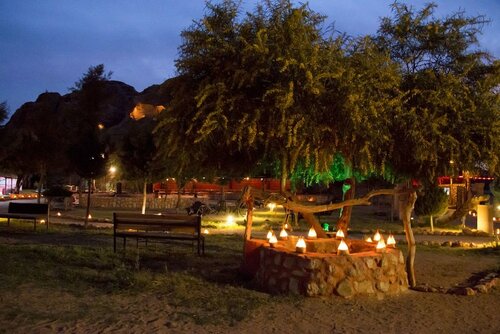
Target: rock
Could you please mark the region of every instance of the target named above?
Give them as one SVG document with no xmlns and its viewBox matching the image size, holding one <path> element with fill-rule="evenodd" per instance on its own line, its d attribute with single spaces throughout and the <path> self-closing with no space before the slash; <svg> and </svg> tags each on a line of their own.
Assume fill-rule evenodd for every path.
<svg viewBox="0 0 500 334">
<path fill-rule="evenodd" d="M 446 242 L 443 242 L 442 241 L 441 246 L 446 247 L 450 247 L 452 243 L 449 241 L 444 241 Z"/>
<path fill-rule="evenodd" d="M 347 298 L 352 297 L 354 294 L 354 290 L 350 282 L 351 281 L 349 281 L 345 279 L 340 282 L 337 288 L 337 293 L 341 296 Z"/>
<path fill-rule="evenodd" d="M 482 293 L 488 293 L 489 291 L 488 287 L 487 286 L 483 284 L 479 284 L 479 285 L 474 286 L 474 288 L 477 292 Z"/>
<path fill-rule="evenodd" d="M 312 282 L 308 284 L 306 288 L 306 292 L 307 296 L 314 296 L 319 295 L 320 290 L 318 285 L 316 283 Z"/>
<path fill-rule="evenodd" d="M 291 269 L 295 264 L 295 258 L 290 256 L 288 256 L 284 259 L 283 263 L 283 267 L 288 268 L 286 269 Z"/>
<path fill-rule="evenodd" d="M 377 289 L 383 292 L 387 292 L 389 290 L 390 286 L 388 282 L 382 281 L 380 281 L 376 283 L 376 285 Z"/>
<path fill-rule="evenodd" d="M 426 240 L 424 241 L 422 241 L 421 244 L 425 246 L 429 246 L 430 242 Z"/>
<path fill-rule="evenodd" d="M 300 294 L 299 285 L 299 281 L 296 279 L 292 277 L 289 282 L 289 292 L 291 292 L 293 294 L 298 295 Z"/>
<path fill-rule="evenodd" d="M 375 292 L 371 282 L 366 280 L 365 281 L 359 282 L 355 282 L 354 285 L 355 290 L 359 293 L 364 293 L 371 294 Z"/>
<path fill-rule="evenodd" d="M 461 245 L 459 241 L 455 241 L 451 243 L 451 247 L 461 247 Z"/>
</svg>

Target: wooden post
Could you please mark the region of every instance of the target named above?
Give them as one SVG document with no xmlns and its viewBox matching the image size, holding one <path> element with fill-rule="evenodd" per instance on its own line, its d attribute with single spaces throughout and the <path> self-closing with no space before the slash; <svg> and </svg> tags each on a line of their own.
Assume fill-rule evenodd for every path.
<svg viewBox="0 0 500 334">
<path fill-rule="evenodd" d="M 411 191 L 407 196 L 407 200 L 403 208 L 403 221 L 408 248 L 407 260 L 406 265 L 409 283 L 410 287 L 416 287 L 416 280 L 414 268 L 414 264 L 416 251 L 416 244 L 413 232 L 411 226 L 411 213 L 414 207 L 415 202 L 417 198 L 416 191 Z"/>
</svg>

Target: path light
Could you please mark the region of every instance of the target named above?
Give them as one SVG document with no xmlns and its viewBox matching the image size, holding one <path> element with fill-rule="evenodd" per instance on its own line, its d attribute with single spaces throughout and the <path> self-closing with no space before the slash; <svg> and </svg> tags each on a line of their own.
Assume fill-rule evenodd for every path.
<svg viewBox="0 0 500 334">
<path fill-rule="evenodd" d="M 270 229 L 267 234 L 266 237 L 267 240 L 269 240 L 272 236 L 274 233 L 272 229 Z"/>
<path fill-rule="evenodd" d="M 203 234 L 207 234 L 208 236 L 209 232 L 209 231 L 206 227 L 203 231 Z"/>
<path fill-rule="evenodd" d="M 59 212 L 57 212 L 57 216 L 59 216 L 60 218 L 61 214 L 60 212 Z"/>
<path fill-rule="evenodd" d="M 380 238 L 380 239 L 377 244 L 376 247 L 376 252 L 383 253 L 381 252 L 385 252 L 386 246 L 385 242 L 383 238 Z"/>
<path fill-rule="evenodd" d="M 301 236 L 300 236 L 296 244 L 296 252 L 299 253 L 305 253 L 306 251 L 306 244 L 304 238 Z"/>
<path fill-rule="evenodd" d="M 273 212 L 276 207 L 276 203 L 272 202 L 267 205 L 270 210 L 270 212 Z"/>
<path fill-rule="evenodd" d="M 88 219 L 92 219 L 92 217 L 90 213 L 88 216 Z"/>
<path fill-rule="evenodd" d="M 336 239 L 343 239 L 345 237 L 344 233 L 342 229 L 339 229 L 336 234 Z"/>
<path fill-rule="evenodd" d="M 314 228 L 312 226 L 308 232 L 308 239 L 315 239 L 317 238 L 317 234 Z"/>
<path fill-rule="evenodd" d="M 231 226 L 235 224 L 234 217 L 235 216 L 229 215 L 226 218 L 226 224 L 227 226 Z"/>
<path fill-rule="evenodd" d="M 337 255 L 347 255 L 349 254 L 349 250 L 348 246 L 343 239 L 342 239 L 338 247 L 337 251 Z"/>
<path fill-rule="evenodd" d="M 43 218 L 41 221 L 40 219 L 40 224 L 45 224 L 45 220 Z"/>
<path fill-rule="evenodd" d="M 375 242 L 379 242 L 377 241 L 381 240 L 381 236 L 378 230 L 377 230 L 373 237 L 373 241 Z"/>
<path fill-rule="evenodd" d="M 395 248 L 396 242 L 394 236 L 391 234 L 390 234 L 387 239 L 387 246 L 390 247 Z"/>
<path fill-rule="evenodd" d="M 275 248 L 276 245 L 278 241 L 275 235 L 273 234 L 269 240 L 269 243 L 271 248 Z"/>
<path fill-rule="evenodd" d="M 288 234 L 285 229 L 284 226 L 281 230 L 279 235 L 280 239 L 285 240 L 289 239 L 288 238 Z"/>
</svg>

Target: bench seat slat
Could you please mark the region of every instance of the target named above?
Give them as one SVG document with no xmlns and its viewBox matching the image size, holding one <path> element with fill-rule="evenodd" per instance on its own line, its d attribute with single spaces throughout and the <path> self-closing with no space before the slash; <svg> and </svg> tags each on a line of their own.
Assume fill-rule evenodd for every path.
<svg viewBox="0 0 500 334">
<path fill-rule="evenodd" d="M 196 241 L 198 245 L 198 255 L 202 250 L 204 252 L 204 237 L 201 233 L 201 217 L 196 216 L 176 215 L 146 215 L 131 213 L 113 213 L 114 245 L 114 250 L 116 253 L 116 238 L 120 237 L 124 239 L 124 248 L 126 238 L 146 239 L 183 240 L 187 240 Z"/>
</svg>

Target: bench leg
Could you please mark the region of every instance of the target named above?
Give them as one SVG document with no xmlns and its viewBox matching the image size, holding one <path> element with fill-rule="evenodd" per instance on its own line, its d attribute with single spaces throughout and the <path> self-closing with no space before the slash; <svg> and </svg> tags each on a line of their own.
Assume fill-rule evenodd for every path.
<svg viewBox="0 0 500 334">
<path fill-rule="evenodd" d="M 115 254 L 116 252 L 116 235 L 114 235 L 113 242 L 113 248 Z"/>
<path fill-rule="evenodd" d="M 10 217 L 8 217 L 7 220 L 7 226 L 10 226 Z"/>
</svg>

